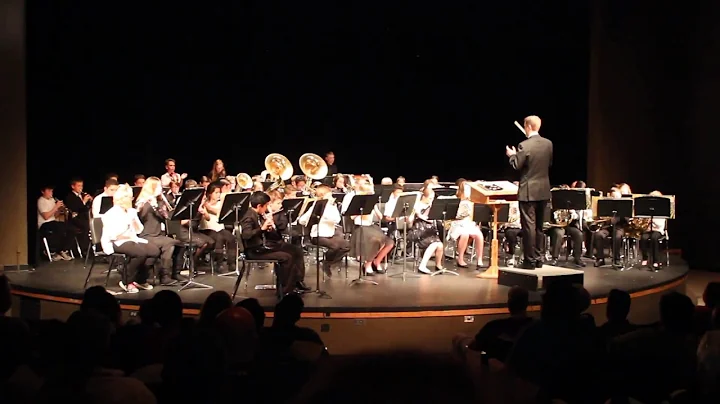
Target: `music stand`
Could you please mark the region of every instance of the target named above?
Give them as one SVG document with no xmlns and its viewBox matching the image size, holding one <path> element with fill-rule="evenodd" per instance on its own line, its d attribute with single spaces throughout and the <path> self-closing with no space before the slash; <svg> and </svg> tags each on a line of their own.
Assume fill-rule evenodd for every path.
<svg viewBox="0 0 720 404">
<path fill-rule="evenodd" d="M 578 213 L 580 229 L 583 230 L 583 221 L 584 211 L 589 208 L 588 199 L 588 195 L 585 189 L 559 189 L 551 191 L 551 196 L 552 211 L 563 209 L 574 210 Z"/>
<path fill-rule="evenodd" d="M 269 187 L 277 183 L 274 181 L 262 181 L 263 190 L 267 191 Z"/>
<path fill-rule="evenodd" d="M 102 196 L 100 202 L 100 208 L 99 212 L 101 215 L 106 213 L 113 205 L 113 197 L 111 196 Z"/>
<path fill-rule="evenodd" d="M 218 275 L 221 276 L 240 275 L 239 266 L 240 256 L 241 232 L 239 219 L 243 217 L 249 206 L 249 198 L 252 192 L 233 192 L 225 194 L 218 216 L 218 223 L 225 225 L 232 225 L 235 231 L 236 241 L 235 270 L 236 271 Z"/>
<path fill-rule="evenodd" d="M 330 202 L 326 199 L 318 199 L 314 205 L 306 227 L 311 229 L 313 225 L 318 225 L 318 233 L 316 236 L 316 271 L 316 290 L 311 292 L 318 294 L 321 298 L 332 299 L 330 295 L 324 291 L 321 290 L 320 271 L 320 258 L 319 253 L 320 249 L 319 240 L 319 223 L 323 215 L 328 202 Z"/>
<path fill-rule="evenodd" d="M 306 198 L 287 198 L 282 201 L 282 209 L 286 211 L 288 215 L 288 228 L 287 228 L 289 239 L 290 240 L 292 239 L 293 219 L 293 212 L 300 210 Z"/>
<path fill-rule="evenodd" d="M 342 203 L 343 200 L 346 194 L 344 193 L 333 193 L 332 195 L 336 202 L 337 203 Z"/>
<path fill-rule="evenodd" d="M 143 187 L 141 186 L 132 186 L 133 194 L 133 206 L 135 206 L 135 202 L 141 191 Z"/>
<path fill-rule="evenodd" d="M 440 187 L 436 188 L 433 188 L 433 192 L 434 191 L 436 196 L 440 196 L 451 197 L 455 196 L 457 192 L 457 190 L 452 188 L 446 187 Z"/>
<path fill-rule="evenodd" d="M 612 263 L 611 268 L 619 270 L 624 270 L 624 267 L 616 265 L 615 259 L 616 255 L 615 237 L 616 231 L 616 217 L 632 217 L 633 213 L 633 200 L 628 198 L 608 198 L 606 199 L 598 199 L 597 204 L 597 217 L 611 217 L 612 231 L 611 238 Z"/>
<path fill-rule="evenodd" d="M 419 195 L 416 193 L 406 193 L 408 194 L 403 194 L 398 197 L 394 210 L 391 217 L 395 219 L 396 223 L 399 218 L 403 218 L 405 221 L 403 232 L 405 253 L 403 256 L 403 268 L 401 273 L 394 274 L 388 276 L 391 277 L 402 276 L 404 282 L 408 276 L 413 278 L 420 277 L 416 274 L 407 275 L 406 271 L 407 257 L 407 248 L 408 240 L 407 235 L 408 223 L 408 219 L 412 214 Z"/>
<path fill-rule="evenodd" d="M 393 186 L 391 185 L 381 185 L 380 187 L 380 191 L 381 192 L 377 193 L 378 203 L 387 203 L 390 197 L 390 196 L 393 192 Z"/>
<path fill-rule="evenodd" d="M 189 254 L 190 258 L 188 280 L 179 290 L 180 291 L 193 286 L 206 289 L 210 289 L 213 287 L 208 285 L 199 283 L 194 281 L 195 274 L 194 257 L 194 245 L 192 241 L 193 227 L 193 221 L 198 217 L 198 204 L 204 193 L 205 189 L 201 187 L 187 189 L 182 193 L 170 220 L 189 220 L 188 227 L 189 232 L 188 235 L 189 240 L 188 245 Z"/>
<path fill-rule="evenodd" d="M 434 220 L 432 221 L 442 220 L 443 225 L 441 226 L 442 232 L 441 240 L 442 244 L 443 257 L 445 257 L 445 247 L 446 233 L 444 223 L 446 221 L 448 216 L 454 218 L 456 217 L 460 201 L 456 198 L 435 198 L 428 213 L 428 220 Z M 458 272 L 443 268 L 437 270 L 430 275 L 433 276 L 446 273 L 459 276 Z M 441 264 L 436 262 L 436 265 Z"/>
<path fill-rule="evenodd" d="M 369 213 L 372 214 L 374 207 L 377 202 L 376 195 L 372 194 L 368 195 L 355 195 L 352 199 L 347 209 L 343 214 L 345 216 L 362 216 Z M 378 285 L 378 283 L 364 278 L 364 262 L 362 254 L 362 237 L 360 237 L 359 247 L 359 274 L 358 278 L 351 281 L 350 286 L 357 284 L 367 283 L 369 284 Z M 364 219 L 360 219 L 362 224 Z"/>
</svg>

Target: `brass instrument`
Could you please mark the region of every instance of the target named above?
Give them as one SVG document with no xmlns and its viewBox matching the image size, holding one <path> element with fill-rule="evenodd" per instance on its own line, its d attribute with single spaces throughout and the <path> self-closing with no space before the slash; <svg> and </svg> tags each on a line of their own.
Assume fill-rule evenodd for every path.
<svg viewBox="0 0 720 404">
<path fill-rule="evenodd" d="M 62 207 L 58 208 L 55 214 L 55 218 L 57 221 L 64 222 L 69 220 L 70 211 L 64 204 Z M 54 197 L 53 198 L 54 202 L 56 203 L 60 200 Z"/>
<path fill-rule="evenodd" d="M 284 181 L 290 179 L 293 174 L 293 167 L 289 160 L 283 155 L 276 153 L 272 153 L 265 157 L 265 166 L 267 170 L 273 178 L 277 178 L 277 181 L 265 191 L 271 191 L 280 188 L 284 188 L 285 184 Z"/>
<path fill-rule="evenodd" d="M 236 189 L 245 190 L 243 189 L 248 189 L 252 188 L 253 184 L 252 178 L 246 173 L 239 173 L 236 177 Z"/>
<path fill-rule="evenodd" d="M 628 224 L 625 228 L 625 232 L 626 236 L 634 238 L 639 239 L 644 232 L 649 230 L 651 223 L 651 219 L 642 217 L 643 218 L 637 217 L 639 218 L 631 218 Z"/>
<path fill-rule="evenodd" d="M 307 153 L 300 156 L 299 165 L 301 170 L 305 176 L 312 180 L 322 180 L 327 176 L 328 170 L 327 163 L 319 155 L 311 153 Z M 311 184 L 307 189 L 311 196 L 315 197 L 316 185 Z"/>
<path fill-rule="evenodd" d="M 355 189 L 357 184 L 362 182 L 366 182 L 372 186 L 374 186 L 372 177 L 370 175 L 366 174 L 361 174 L 363 175 L 348 175 L 349 184 L 352 189 Z"/>
<path fill-rule="evenodd" d="M 566 227 L 574 218 L 571 211 L 567 209 L 558 209 L 553 212 L 553 216 L 555 223 L 551 223 L 549 227 Z"/>
</svg>

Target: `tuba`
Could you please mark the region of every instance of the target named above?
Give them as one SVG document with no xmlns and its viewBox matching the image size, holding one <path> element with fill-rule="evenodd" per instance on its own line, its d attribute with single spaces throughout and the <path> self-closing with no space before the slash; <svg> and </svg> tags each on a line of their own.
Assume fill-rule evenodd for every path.
<svg viewBox="0 0 720 404">
<path fill-rule="evenodd" d="M 277 178 L 277 181 L 266 190 L 271 191 L 280 188 L 284 188 L 284 181 L 290 179 L 293 174 L 293 167 L 289 160 L 283 155 L 276 153 L 272 153 L 265 157 L 265 168 L 272 178 Z"/>
<path fill-rule="evenodd" d="M 312 180 L 323 180 L 327 175 L 328 171 L 328 167 L 326 163 L 319 155 L 311 153 L 306 153 L 301 156 L 299 162 L 300 169 L 306 177 Z M 308 188 L 308 191 L 312 197 L 315 195 L 315 186 L 311 184 Z"/>
<path fill-rule="evenodd" d="M 246 173 L 239 173 L 236 177 L 236 188 L 241 190 L 248 189 L 252 188 L 253 184 L 252 178 Z"/>
</svg>

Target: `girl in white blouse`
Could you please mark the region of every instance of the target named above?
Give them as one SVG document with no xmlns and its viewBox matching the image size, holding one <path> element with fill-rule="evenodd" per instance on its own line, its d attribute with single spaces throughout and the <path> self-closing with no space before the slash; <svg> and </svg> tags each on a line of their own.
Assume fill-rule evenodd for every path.
<svg viewBox="0 0 720 404">
<path fill-rule="evenodd" d="M 474 240 L 474 246 L 477 252 L 478 266 L 482 266 L 482 262 L 484 242 L 483 235 L 480 228 L 476 222 L 474 222 L 472 217 L 474 205 L 469 199 L 469 187 L 464 180 L 458 183 L 457 197 L 461 200 L 459 206 L 456 219 L 452 222 L 448 236 L 457 242 L 457 266 L 463 268 L 467 268 L 468 266 L 464 259 L 466 250 L 470 239 Z"/>
<path fill-rule="evenodd" d="M 435 192 L 427 181 L 422 191 L 422 195 L 415 205 L 414 212 L 410 217 L 409 223 L 412 227 L 412 231 L 409 235 L 421 251 L 424 251 L 418 270 L 427 274 L 433 273 L 427 266 L 431 258 L 435 255 L 435 267 L 437 271 L 443 269 L 443 245 L 438 234 L 437 224 L 435 220 L 430 220 L 428 214 L 435 196 Z"/>
<path fill-rule="evenodd" d="M 128 293 L 137 293 L 139 289 L 149 290 L 153 287 L 147 283 L 148 271 L 149 266 L 153 265 L 160 255 L 160 251 L 155 245 L 149 244 L 147 240 L 141 238 L 137 235 L 144 230 L 139 218 L 137 210 L 132 208 L 133 191 L 129 185 L 125 184 L 120 186 L 113 197 L 114 206 L 104 214 L 102 218 L 103 228 L 101 238 L 101 245 L 105 254 L 121 253 L 129 257 L 129 262 L 125 268 L 127 284 L 120 280 L 119 286 Z"/>
<path fill-rule="evenodd" d="M 221 274 L 226 273 L 231 270 L 235 270 L 237 247 L 237 241 L 235 236 L 229 231 L 225 229 L 225 225 L 219 222 L 219 214 L 222 207 L 221 188 L 218 183 L 211 183 L 206 187 L 205 200 L 202 207 L 203 209 L 198 211 L 202 215 L 199 227 L 200 231 L 213 239 L 215 243 L 214 261 L 221 264 L 217 268 L 217 272 Z M 227 264 L 224 263 L 224 252 L 227 251 Z"/>
</svg>

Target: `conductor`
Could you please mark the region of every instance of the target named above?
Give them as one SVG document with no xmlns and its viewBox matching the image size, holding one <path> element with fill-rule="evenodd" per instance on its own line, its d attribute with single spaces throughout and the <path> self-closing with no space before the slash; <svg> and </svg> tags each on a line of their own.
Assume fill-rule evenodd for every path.
<svg viewBox="0 0 720 404">
<path fill-rule="evenodd" d="M 551 198 L 551 188 L 549 178 L 549 168 L 552 163 L 553 145 L 551 141 L 539 135 L 539 131 L 542 122 L 538 116 L 529 116 L 524 119 L 523 126 L 527 139 L 521 142 L 517 148 L 506 146 L 506 154 L 512 167 L 522 173 L 519 183 L 518 196 L 524 255 L 523 269 L 530 269 L 541 268 L 543 264 L 542 254 L 544 242 L 543 228 L 545 207 Z"/>
</svg>

